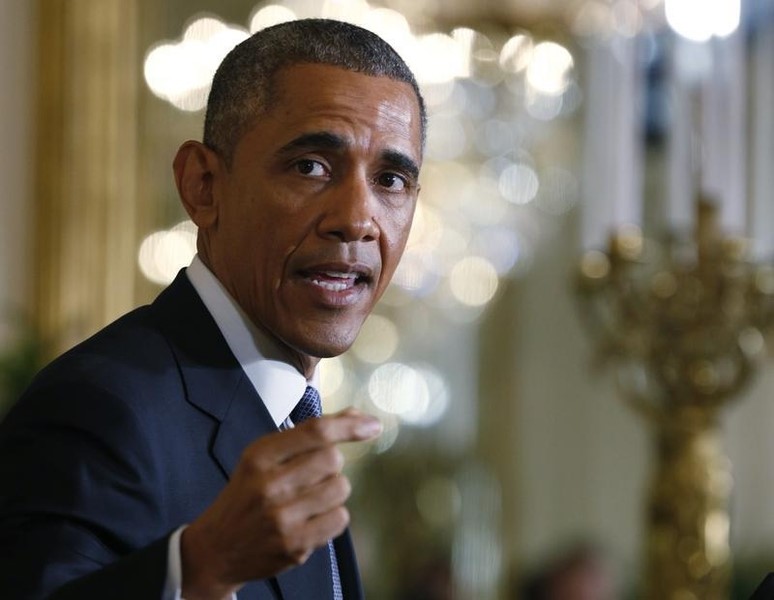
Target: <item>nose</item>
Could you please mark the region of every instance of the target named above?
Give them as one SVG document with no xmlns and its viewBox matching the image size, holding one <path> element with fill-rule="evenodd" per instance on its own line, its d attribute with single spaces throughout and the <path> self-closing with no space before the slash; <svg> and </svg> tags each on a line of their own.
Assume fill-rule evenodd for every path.
<svg viewBox="0 0 774 600">
<path fill-rule="evenodd" d="M 338 240 L 346 243 L 358 241 L 373 241 L 379 238 L 379 229 L 374 218 L 374 212 L 377 200 L 366 177 L 353 175 L 330 189 L 324 203 L 324 214 L 319 223 L 320 234 L 324 237 Z"/>
</svg>

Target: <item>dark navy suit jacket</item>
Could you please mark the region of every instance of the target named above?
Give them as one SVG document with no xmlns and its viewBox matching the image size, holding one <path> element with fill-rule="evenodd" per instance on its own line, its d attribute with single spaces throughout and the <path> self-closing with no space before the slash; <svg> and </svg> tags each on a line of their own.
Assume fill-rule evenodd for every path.
<svg viewBox="0 0 774 600">
<path fill-rule="evenodd" d="M 255 439 L 277 428 L 186 276 L 182 273 L 151 305 L 134 310 L 56 360 L 41 372 L 0 426 L 0 599 L 17 600 L 44 598 L 153 600 L 161 597 L 165 579 L 168 537 L 177 527 L 196 518 L 224 487 L 244 448 Z M 327 548 L 316 551 L 305 564 L 269 580 L 249 583 L 238 595 L 240 600 L 306 600 L 332 597 Z M 345 599 L 361 599 L 362 593 L 351 541 L 346 533 L 335 541 Z"/>
<path fill-rule="evenodd" d="M 755 591 L 749 600 L 774 600 L 774 574 L 769 574 Z"/>
</svg>

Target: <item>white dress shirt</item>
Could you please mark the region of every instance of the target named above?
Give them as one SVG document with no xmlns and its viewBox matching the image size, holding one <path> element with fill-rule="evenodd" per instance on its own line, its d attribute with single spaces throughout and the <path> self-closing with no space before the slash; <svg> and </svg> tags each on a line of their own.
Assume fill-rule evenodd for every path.
<svg viewBox="0 0 774 600">
<path fill-rule="evenodd" d="M 288 416 L 302 396 L 307 386 L 311 385 L 319 389 L 317 371 L 309 382 L 293 365 L 287 362 L 287 357 L 276 343 L 255 326 L 218 280 L 196 255 L 186 271 L 186 275 L 211 315 L 230 349 L 263 402 L 277 427 L 293 427 Z M 180 551 L 180 538 L 185 525 L 176 530 L 170 538 L 168 549 L 167 575 L 164 600 L 181 600 L 182 570 Z"/>
</svg>

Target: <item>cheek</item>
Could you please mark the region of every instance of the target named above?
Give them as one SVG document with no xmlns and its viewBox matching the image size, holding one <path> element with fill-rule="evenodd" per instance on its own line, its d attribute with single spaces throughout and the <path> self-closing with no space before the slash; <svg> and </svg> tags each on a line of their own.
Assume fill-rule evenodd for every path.
<svg viewBox="0 0 774 600">
<path fill-rule="evenodd" d="M 387 280 L 386 284 L 392 276 L 403 254 L 409 235 L 411 223 L 411 216 L 405 216 L 401 219 L 390 221 L 388 226 L 382 228 L 382 245 L 381 249 L 382 257 L 382 278 Z"/>
<path fill-rule="evenodd" d="M 259 210 L 255 210 L 247 217 L 243 216 L 240 225 L 242 230 L 240 234 L 245 245 L 251 249 L 252 260 L 260 260 L 266 263 L 265 268 L 272 269 L 276 268 L 278 257 L 286 254 L 286 250 L 294 241 L 293 235 L 295 222 L 292 216 L 272 211 L 270 206 Z"/>
<path fill-rule="evenodd" d="M 386 233 L 387 243 L 391 252 L 401 254 L 405 246 L 409 236 L 412 224 L 414 212 L 413 208 L 399 214 L 391 215 L 391 218 L 387 220 L 383 231 Z"/>
</svg>

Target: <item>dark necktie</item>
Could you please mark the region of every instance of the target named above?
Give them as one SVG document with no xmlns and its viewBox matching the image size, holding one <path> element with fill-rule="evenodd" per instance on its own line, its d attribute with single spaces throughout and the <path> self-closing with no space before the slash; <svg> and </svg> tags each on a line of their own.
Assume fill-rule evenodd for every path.
<svg viewBox="0 0 774 600">
<path fill-rule="evenodd" d="M 294 424 L 299 424 L 305 420 L 311 418 L 316 418 L 322 416 L 321 401 L 318 391 L 312 385 L 307 387 L 301 399 L 291 413 L 290 418 Z M 343 600 L 343 595 L 338 567 L 333 542 L 329 540 L 328 545 L 331 567 L 331 571 L 333 583 L 333 596 L 334 600 Z"/>
</svg>

